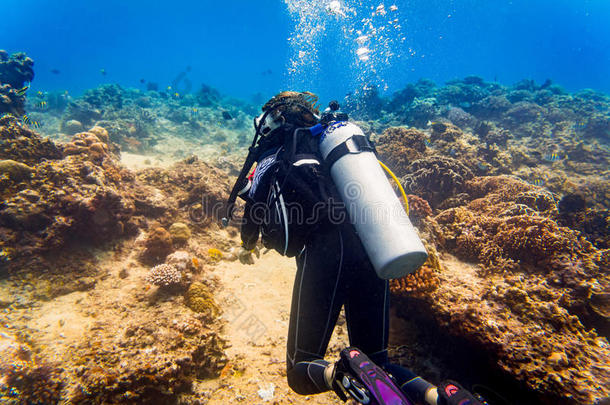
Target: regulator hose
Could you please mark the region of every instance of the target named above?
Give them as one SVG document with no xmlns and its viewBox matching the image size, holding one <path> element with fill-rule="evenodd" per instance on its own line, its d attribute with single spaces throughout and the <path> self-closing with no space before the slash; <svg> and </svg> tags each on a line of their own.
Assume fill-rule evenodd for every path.
<svg viewBox="0 0 610 405">
<path fill-rule="evenodd" d="M 400 182 L 396 176 L 384 163 L 379 160 L 378 161 L 379 163 L 382 167 L 390 176 L 395 182 L 399 189 L 404 200 L 404 204 L 407 215 L 409 215 L 409 205 L 407 196 Z"/>
</svg>

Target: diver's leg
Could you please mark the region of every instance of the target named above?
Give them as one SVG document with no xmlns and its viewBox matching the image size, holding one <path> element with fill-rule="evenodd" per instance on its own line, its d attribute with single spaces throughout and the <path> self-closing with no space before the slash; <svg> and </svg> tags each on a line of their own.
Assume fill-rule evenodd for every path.
<svg viewBox="0 0 610 405">
<path fill-rule="evenodd" d="M 381 366 L 388 362 L 387 352 L 389 325 L 389 284 L 387 280 L 383 280 L 378 277 L 359 239 L 355 233 L 348 230 L 343 238 L 350 241 L 354 253 L 348 256 L 350 260 L 346 269 L 349 275 L 347 282 L 347 295 L 345 305 L 346 319 L 349 337 L 351 345 L 359 348 L 372 360 Z"/>
<path fill-rule="evenodd" d="M 289 385 L 295 392 L 305 395 L 323 392 L 329 389 L 324 378 L 324 372 L 328 363 L 322 360 L 344 300 L 344 291 L 339 282 L 342 272 L 344 249 L 342 237 L 337 228 L 316 236 L 297 259 L 298 268 L 293 293 L 287 347 L 287 377 Z"/>
</svg>

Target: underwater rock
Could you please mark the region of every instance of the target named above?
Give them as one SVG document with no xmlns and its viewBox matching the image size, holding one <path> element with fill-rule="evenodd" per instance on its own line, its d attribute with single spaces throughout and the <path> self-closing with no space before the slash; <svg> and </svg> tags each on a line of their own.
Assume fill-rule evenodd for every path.
<svg viewBox="0 0 610 405">
<path fill-rule="evenodd" d="M 145 263 L 158 263 L 164 261 L 167 256 L 173 251 L 173 245 L 170 233 L 162 227 L 158 226 L 150 230 L 147 235 L 144 243 L 145 249 L 140 256 L 140 259 Z"/>
<path fill-rule="evenodd" d="M 107 108 L 120 109 L 123 105 L 123 90 L 120 85 L 112 84 L 106 84 L 97 88 L 86 90 L 83 96 L 83 100 L 95 108 Z"/>
<path fill-rule="evenodd" d="M 15 182 L 19 182 L 26 179 L 30 177 L 33 171 L 31 167 L 25 164 L 8 159 L 9 160 L 0 160 L 0 175 L 5 175 L 10 179 Z"/>
<path fill-rule="evenodd" d="M 81 100 L 76 101 L 69 101 L 62 119 L 65 123 L 66 122 L 73 120 L 80 122 L 84 127 L 88 127 L 94 125 L 94 123 L 102 118 L 102 112 L 89 104 Z"/>
<path fill-rule="evenodd" d="M 191 236 L 191 232 L 188 226 L 184 223 L 176 222 L 170 226 L 169 230 L 173 243 L 177 245 L 183 245 L 189 240 Z"/>
<path fill-rule="evenodd" d="M 165 192 L 171 199 L 176 201 L 177 206 L 182 210 L 186 210 L 186 217 L 180 222 L 188 222 L 191 229 L 200 229 L 208 227 L 214 221 L 220 221 L 225 212 L 226 203 L 231 185 L 226 173 L 204 162 L 187 158 L 168 169 L 149 168 L 138 172 L 137 177 L 140 182 L 153 186 Z M 173 222 L 168 221 L 165 225 L 169 227 Z"/>
<path fill-rule="evenodd" d="M 117 323 L 116 318 L 97 321 L 97 327 L 85 332 L 83 338 L 68 351 L 65 361 L 78 372 L 63 374 L 74 388 L 62 396 L 63 401 L 72 403 L 177 403 L 180 394 L 190 392 L 194 380 L 217 377 L 228 361 L 224 351 L 227 345 L 220 335 L 220 323 L 209 320 L 199 314 L 184 316 L 180 307 L 172 303 L 161 302 L 153 309 L 147 303 L 130 308 L 130 316 L 122 322 Z M 113 315 L 120 318 L 122 313 L 114 310 Z"/>
<path fill-rule="evenodd" d="M 76 120 L 69 120 L 64 123 L 63 123 L 61 128 L 62 132 L 63 132 L 69 135 L 74 135 L 77 133 L 82 132 L 84 128 L 81 122 L 80 122 Z"/>
<path fill-rule="evenodd" d="M 198 266 L 196 266 L 197 261 L 192 255 L 185 251 L 176 251 L 166 257 L 166 263 L 174 266 L 183 273 L 189 270 L 199 270 Z"/>
<path fill-rule="evenodd" d="M 452 107 L 447 111 L 446 115 L 449 120 L 458 127 L 463 128 L 471 127 L 471 128 L 475 127 L 478 121 L 474 116 L 468 113 L 462 109 L 458 107 Z"/>
<path fill-rule="evenodd" d="M 203 107 L 215 106 L 220 102 L 221 98 L 220 93 L 215 89 L 205 84 L 202 84 L 201 88 L 195 95 L 195 99 L 197 104 Z"/>
</svg>

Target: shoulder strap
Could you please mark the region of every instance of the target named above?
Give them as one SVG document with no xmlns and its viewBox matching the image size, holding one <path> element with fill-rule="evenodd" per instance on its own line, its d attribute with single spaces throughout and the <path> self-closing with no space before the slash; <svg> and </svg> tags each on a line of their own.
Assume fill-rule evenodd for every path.
<svg viewBox="0 0 610 405">
<path fill-rule="evenodd" d="M 328 154 L 325 160 L 325 163 L 329 169 L 342 157 L 348 154 L 357 154 L 366 151 L 376 153 L 375 149 L 364 135 L 353 135 L 337 146 Z"/>
</svg>

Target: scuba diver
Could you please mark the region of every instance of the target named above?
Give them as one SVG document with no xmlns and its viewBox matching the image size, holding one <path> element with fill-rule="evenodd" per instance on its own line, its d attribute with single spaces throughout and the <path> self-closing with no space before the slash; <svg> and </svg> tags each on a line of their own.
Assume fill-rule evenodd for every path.
<svg viewBox="0 0 610 405">
<path fill-rule="evenodd" d="M 334 390 L 344 401 L 349 395 L 364 403 L 388 403 L 373 395 L 377 402 L 365 401 L 363 391 L 375 391 L 382 385 L 403 399 L 398 403 L 411 404 L 400 390 L 416 387 L 413 401 L 419 403 L 436 388 L 402 367 L 390 364 L 387 351 L 389 324 L 389 278 L 400 277 L 419 268 L 427 258 L 427 254 L 395 193 L 377 160 L 374 149 L 359 127 L 347 121 L 347 115 L 340 112 L 338 103 L 332 102 L 321 117 L 314 94 L 285 91 L 275 96 L 262 107 L 262 114 L 253 120 L 256 133 L 244 165 L 230 196 L 224 226 L 231 220 L 236 197 L 246 200 L 241 222 L 241 246 L 237 255 L 243 264 L 253 264 L 260 235 L 264 246 L 290 257 L 296 257 L 297 268 L 292 297 L 286 356 L 288 385 L 298 394 L 309 395 Z M 323 360 L 342 306 L 344 308 L 350 344 L 336 363 Z M 358 373 L 359 366 L 375 377 L 372 382 L 350 377 Z"/>
</svg>

